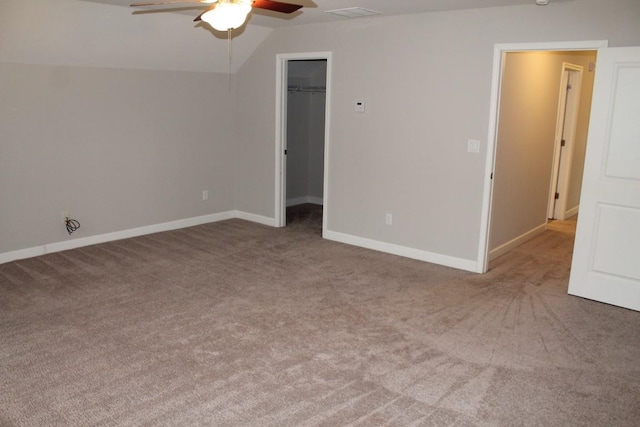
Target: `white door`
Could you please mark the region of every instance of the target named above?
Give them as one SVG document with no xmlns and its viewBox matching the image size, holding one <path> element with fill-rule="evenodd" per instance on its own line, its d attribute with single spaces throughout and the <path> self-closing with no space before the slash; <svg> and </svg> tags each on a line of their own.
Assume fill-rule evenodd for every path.
<svg viewBox="0 0 640 427">
<path fill-rule="evenodd" d="M 570 294 L 640 311 L 640 47 L 599 49 L 592 110 L 585 163 L 581 201 L 569 287 Z"/>
<path fill-rule="evenodd" d="M 583 67 L 564 62 L 560 88 L 558 113 L 554 153 L 553 171 L 548 213 L 548 218 L 563 220 L 570 216 L 574 215 L 574 213 L 569 214 L 567 207 L 569 188 L 573 159 L 581 92 Z"/>
</svg>

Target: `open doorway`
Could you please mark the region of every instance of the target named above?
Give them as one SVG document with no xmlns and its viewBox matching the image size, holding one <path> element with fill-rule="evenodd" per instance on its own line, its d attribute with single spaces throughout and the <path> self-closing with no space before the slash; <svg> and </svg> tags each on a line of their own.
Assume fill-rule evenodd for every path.
<svg viewBox="0 0 640 427">
<path fill-rule="evenodd" d="M 328 176 L 328 123 L 330 99 L 330 77 L 331 55 L 327 52 L 322 53 L 280 54 L 277 59 L 277 103 L 276 186 L 276 225 L 283 227 L 294 222 L 304 221 L 306 225 L 325 232 L 327 219 L 327 196 L 326 192 Z"/>
<path fill-rule="evenodd" d="M 326 77 L 327 63 L 326 59 L 311 59 L 309 60 L 288 60 L 287 65 L 287 119 L 286 142 L 286 183 L 285 187 L 286 201 L 286 225 L 303 223 L 309 227 L 321 231 L 322 224 L 324 179 L 324 155 L 326 95 Z"/>
<path fill-rule="evenodd" d="M 595 58 L 599 47 L 606 47 L 606 42 L 572 42 L 552 44 L 497 45 L 494 66 L 494 87 L 492 116 L 493 126 L 490 130 L 488 148 L 491 161 L 488 165 L 491 181 L 487 183 L 489 190 L 485 195 L 486 234 L 481 242 L 479 262 L 482 271 L 488 271 L 490 261 L 547 230 L 549 207 L 551 191 L 555 192 L 558 182 L 553 182 L 555 162 L 561 162 L 555 152 L 556 142 L 563 134 L 558 132 L 558 119 L 560 115 L 559 95 L 566 64 L 575 64 L 586 70 L 579 87 L 581 95 L 577 109 L 575 141 L 563 154 L 570 165 L 563 186 L 568 188 L 566 206 L 577 211 L 579 202 L 593 83 Z"/>
</svg>

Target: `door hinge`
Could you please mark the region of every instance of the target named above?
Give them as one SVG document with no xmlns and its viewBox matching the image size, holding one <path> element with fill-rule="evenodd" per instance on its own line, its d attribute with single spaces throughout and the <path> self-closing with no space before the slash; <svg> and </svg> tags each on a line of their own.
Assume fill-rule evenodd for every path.
<svg viewBox="0 0 640 427">
<path fill-rule="evenodd" d="M 284 150 L 284 155 L 287 155 L 287 149 Z"/>
<path fill-rule="evenodd" d="M 562 139 L 561 142 L 561 147 L 564 147 L 566 144 L 566 140 Z"/>
<path fill-rule="evenodd" d="M 571 83 L 567 84 L 567 90 L 571 90 L 572 89 L 572 85 L 570 84 Z"/>
<path fill-rule="evenodd" d="M 557 201 L 558 198 L 559 200 L 560 194 L 556 192 L 554 197 Z"/>
<path fill-rule="evenodd" d="M 492 173 L 491 172 L 490 179 L 493 179 L 494 174 Z"/>
</svg>

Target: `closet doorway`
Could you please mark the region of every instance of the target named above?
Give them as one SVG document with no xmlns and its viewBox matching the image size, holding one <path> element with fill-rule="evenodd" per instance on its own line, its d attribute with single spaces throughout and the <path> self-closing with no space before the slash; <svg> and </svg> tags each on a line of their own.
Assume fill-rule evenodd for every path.
<svg viewBox="0 0 640 427">
<path fill-rule="evenodd" d="M 303 222 L 319 231 L 324 229 L 325 218 L 326 186 L 327 121 L 328 99 L 327 87 L 329 58 L 325 57 L 292 57 L 283 59 L 280 65 L 281 83 L 279 104 L 281 108 L 279 146 L 280 168 L 278 175 L 280 193 L 277 197 L 276 222 L 280 226 Z"/>
</svg>

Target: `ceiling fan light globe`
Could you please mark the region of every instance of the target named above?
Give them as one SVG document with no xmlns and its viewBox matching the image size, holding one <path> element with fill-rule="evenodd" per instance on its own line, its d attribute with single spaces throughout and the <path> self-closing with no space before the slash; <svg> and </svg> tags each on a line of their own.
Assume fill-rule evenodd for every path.
<svg viewBox="0 0 640 427">
<path fill-rule="evenodd" d="M 224 31 L 237 28 L 243 25 L 246 19 L 248 14 L 251 10 L 251 2 L 244 2 L 244 1 L 233 3 L 218 1 L 217 7 L 205 13 L 201 17 L 201 19 L 211 25 L 215 30 Z"/>
</svg>

